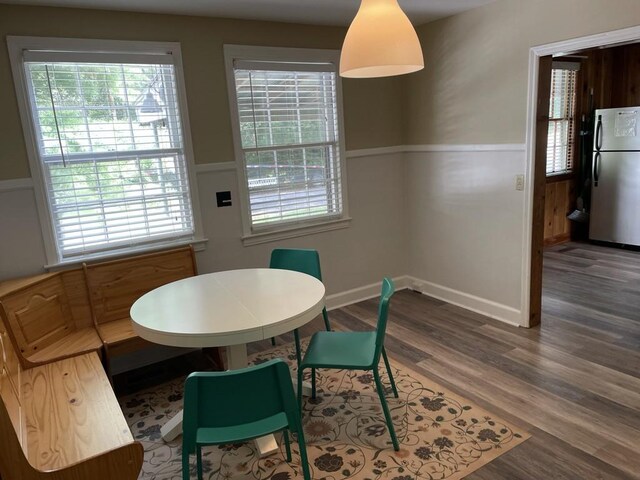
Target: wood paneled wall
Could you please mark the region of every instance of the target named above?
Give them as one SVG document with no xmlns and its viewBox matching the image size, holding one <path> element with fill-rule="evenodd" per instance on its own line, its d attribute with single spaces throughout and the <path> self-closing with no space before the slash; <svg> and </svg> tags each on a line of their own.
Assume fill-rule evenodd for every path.
<svg viewBox="0 0 640 480">
<path fill-rule="evenodd" d="M 619 107 L 636 106 L 640 105 L 640 44 L 635 44 L 613 49 L 612 82 L 612 88 L 611 107 Z"/>
<path fill-rule="evenodd" d="M 581 99 L 582 111 L 577 113 L 591 114 L 588 110 L 590 90 L 594 90 L 594 108 L 620 108 L 640 105 L 640 43 L 611 48 L 589 50 L 579 54 L 587 57 L 582 62 L 581 68 L 582 74 Z"/>
<path fill-rule="evenodd" d="M 548 182 L 545 189 L 545 209 L 544 242 L 545 246 L 553 245 L 569 241 L 571 237 L 571 222 L 567 219 L 567 215 L 573 211 L 575 202 L 575 188 L 573 179 Z"/>
</svg>

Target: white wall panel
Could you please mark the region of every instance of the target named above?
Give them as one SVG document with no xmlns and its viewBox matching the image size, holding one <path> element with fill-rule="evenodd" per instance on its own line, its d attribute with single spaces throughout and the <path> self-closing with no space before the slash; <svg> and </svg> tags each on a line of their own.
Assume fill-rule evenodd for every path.
<svg viewBox="0 0 640 480">
<path fill-rule="evenodd" d="M 0 182 L 0 280 L 37 273 L 43 270 L 43 266 L 46 262 L 44 246 L 36 207 L 35 194 L 30 182 L 24 181 L 25 188 L 13 188 L 9 182 Z"/>
<path fill-rule="evenodd" d="M 465 305 L 465 297 L 471 309 L 484 310 L 477 305 L 486 302 L 484 312 L 516 323 L 521 301 L 523 191 L 515 191 L 515 176 L 524 170 L 524 151 L 500 150 L 497 146 L 493 151 L 483 149 L 456 151 L 426 151 L 406 154 L 408 236 L 409 258 L 407 275 L 428 283 L 420 290 L 440 296 L 445 292 L 455 293 L 449 301 Z M 502 305 L 503 314 L 497 313 Z"/>
</svg>

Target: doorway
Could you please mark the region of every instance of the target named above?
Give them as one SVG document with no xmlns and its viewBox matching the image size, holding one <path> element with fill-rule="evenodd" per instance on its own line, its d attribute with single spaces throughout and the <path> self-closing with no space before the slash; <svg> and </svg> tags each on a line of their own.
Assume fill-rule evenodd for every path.
<svg viewBox="0 0 640 480">
<path fill-rule="evenodd" d="M 631 28 L 532 48 L 530 52 L 530 69 L 528 109 L 527 146 L 527 177 L 525 201 L 525 248 L 523 258 L 523 283 L 522 298 L 523 326 L 532 327 L 539 324 L 542 316 L 543 266 L 545 236 L 545 199 L 547 191 L 547 143 L 549 127 L 549 101 L 551 94 L 551 80 L 554 58 L 571 56 L 584 57 L 585 51 L 588 55 L 599 56 L 601 62 L 606 62 L 606 57 L 598 53 L 602 48 L 610 48 L 640 42 L 640 27 Z M 562 189 L 563 194 L 572 195 L 577 199 L 582 190 L 580 181 L 574 181 L 574 190 Z M 611 92 L 612 88 L 601 82 L 601 99 L 605 98 L 607 91 Z M 571 230 L 565 234 L 573 235 Z M 575 207 L 575 199 L 571 202 Z"/>
</svg>

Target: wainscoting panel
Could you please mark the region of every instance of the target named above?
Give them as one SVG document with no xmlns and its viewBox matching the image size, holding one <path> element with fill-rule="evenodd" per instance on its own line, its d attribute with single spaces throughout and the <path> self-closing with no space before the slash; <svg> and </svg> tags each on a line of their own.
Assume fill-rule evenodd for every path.
<svg viewBox="0 0 640 480">
<path fill-rule="evenodd" d="M 524 173 L 524 146 L 481 146 L 439 146 L 433 149 L 414 147 L 410 153 L 406 153 L 408 234 L 409 254 L 407 274 L 423 281 L 421 291 L 472 310 L 478 311 L 509 323 L 522 324 L 520 317 L 523 235 L 524 192 L 516 190 L 516 175 Z"/>
</svg>

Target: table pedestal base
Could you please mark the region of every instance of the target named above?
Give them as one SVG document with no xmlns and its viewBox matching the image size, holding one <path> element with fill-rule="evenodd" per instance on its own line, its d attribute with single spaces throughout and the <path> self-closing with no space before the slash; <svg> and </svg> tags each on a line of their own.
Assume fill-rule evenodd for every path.
<svg viewBox="0 0 640 480">
<path fill-rule="evenodd" d="M 182 432 L 183 414 L 183 410 L 180 410 L 177 414 L 166 422 L 161 428 L 161 433 L 162 437 L 166 442 L 170 442 L 176 439 Z"/>
<path fill-rule="evenodd" d="M 306 381 L 303 381 L 302 388 L 303 388 L 302 392 L 303 396 L 310 397 L 311 397 L 312 393 L 312 390 L 311 383 Z M 298 384 L 297 383 L 297 378 L 292 378 L 292 382 L 294 387 L 294 389 L 297 393 Z"/>
</svg>

